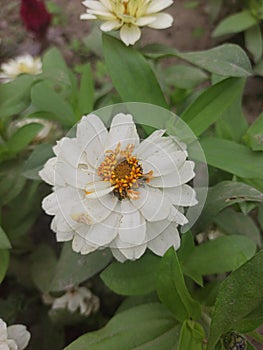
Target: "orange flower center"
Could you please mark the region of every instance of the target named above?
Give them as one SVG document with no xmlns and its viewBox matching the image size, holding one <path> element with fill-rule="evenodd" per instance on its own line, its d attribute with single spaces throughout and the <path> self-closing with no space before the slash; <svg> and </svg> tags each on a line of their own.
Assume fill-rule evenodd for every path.
<svg viewBox="0 0 263 350">
<path fill-rule="evenodd" d="M 101 164 L 98 169 L 98 175 L 101 176 L 104 181 L 109 181 L 114 187 L 113 194 L 117 196 L 120 201 L 126 198 L 135 199 L 139 199 L 139 192 L 135 190 L 137 189 L 145 183 L 150 181 L 153 175 L 153 171 L 148 172 L 147 174 L 143 174 L 143 170 L 141 165 L 136 157 L 132 155 L 134 149 L 134 145 L 129 144 L 124 150 L 121 150 L 120 142 L 115 149 L 106 151 L 106 155 L 104 160 Z"/>
</svg>

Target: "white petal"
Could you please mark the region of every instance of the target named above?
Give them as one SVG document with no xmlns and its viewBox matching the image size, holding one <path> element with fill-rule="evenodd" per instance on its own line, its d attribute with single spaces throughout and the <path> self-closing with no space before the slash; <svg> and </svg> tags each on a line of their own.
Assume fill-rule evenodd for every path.
<svg viewBox="0 0 263 350">
<path fill-rule="evenodd" d="M 80 163 L 82 163 L 82 159 L 83 153 L 82 153 L 76 138 L 71 138 L 63 137 L 57 144 L 53 149 L 56 153 L 58 160 L 58 162 L 63 161 L 61 160 L 65 161 L 72 166 L 72 167 L 77 168 Z"/>
<path fill-rule="evenodd" d="M 0 318 L 0 341 L 5 341 L 7 338 L 7 326 L 5 322 Z"/>
<path fill-rule="evenodd" d="M 111 251 L 113 255 L 119 262 L 123 262 L 127 260 L 126 257 L 122 254 L 118 248 L 111 248 Z"/>
<path fill-rule="evenodd" d="M 172 207 L 172 209 L 168 218 L 169 221 L 174 222 L 177 224 L 182 225 L 184 225 L 188 223 L 188 219 L 177 209 L 174 207 Z"/>
<path fill-rule="evenodd" d="M 120 253 L 126 258 L 130 260 L 135 260 L 140 258 L 146 250 L 147 246 L 148 245 L 144 244 L 137 246 L 132 245 L 128 243 L 124 242 L 117 238 L 116 240 L 115 238 L 116 245 L 119 249 Z"/>
<path fill-rule="evenodd" d="M 11 341 L 8 341 L 8 343 L 5 342 L 5 343 L 0 344 L 0 350 L 16 350 L 18 349 L 13 346 L 16 345 L 14 341 L 12 341 L 13 343 L 14 344 L 10 346 L 10 344 L 7 344 Z"/>
<path fill-rule="evenodd" d="M 55 215 L 60 211 L 59 209 L 59 205 L 57 195 L 55 192 L 48 195 L 48 196 L 43 199 L 42 203 L 42 207 L 47 214 L 50 215 Z"/>
<path fill-rule="evenodd" d="M 17 324 L 19 325 L 14 325 L 10 326 L 7 328 L 8 338 L 13 339 L 16 343 L 18 347 L 18 348 L 16 349 L 21 350 L 25 349 L 29 342 L 31 336 L 24 325 L 23 325 Z"/>
<path fill-rule="evenodd" d="M 119 142 L 121 144 L 121 148 L 124 149 L 128 144 L 132 144 L 136 146 L 139 144 L 139 137 L 136 128 L 135 124 L 131 115 L 127 114 L 119 113 L 112 120 L 110 129 L 106 145 L 106 150 L 111 150 L 115 149 Z"/>
<path fill-rule="evenodd" d="M 170 174 L 158 177 L 153 178 L 149 183 L 150 186 L 155 187 L 176 187 L 180 185 L 184 184 L 191 180 L 195 175 L 194 170 L 194 162 L 190 161 L 186 161 L 184 164 L 177 172 Z"/>
<path fill-rule="evenodd" d="M 104 6 L 106 8 L 111 11 L 112 11 L 112 5 L 110 0 L 100 0 L 100 1 Z"/>
<path fill-rule="evenodd" d="M 104 197 L 97 199 L 86 199 L 79 203 L 74 206 L 71 211 L 71 216 L 74 221 L 81 223 L 91 225 L 104 221 L 113 211 L 118 201 L 117 197 L 109 195 L 105 195 Z"/>
<path fill-rule="evenodd" d="M 155 21 L 148 25 L 148 27 L 155 29 L 165 29 L 171 27 L 173 23 L 173 18 L 171 15 L 164 13 L 160 13 L 156 15 L 156 19 Z"/>
<path fill-rule="evenodd" d="M 69 241 L 73 239 L 73 231 L 57 231 L 56 234 L 56 238 L 57 242 L 64 242 Z"/>
<path fill-rule="evenodd" d="M 143 16 L 145 17 L 141 17 L 137 19 L 136 20 L 135 24 L 138 26 L 146 26 L 150 24 L 155 21 L 155 17 L 153 16 Z"/>
<path fill-rule="evenodd" d="M 105 11 L 105 6 L 100 2 L 102 1 L 89 0 L 85 0 L 87 1 L 83 1 L 82 4 L 88 8 L 93 10 L 104 11 Z"/>
<path fill-rule="evenodd" d="M 119 29 L 121 25 L 121 22 L 120 21 L 116 19 L 116 20 L 107 21 L 103 23 L 100 27 L 101 30 L 105 32 L 107 32 L 117 29 Z"/>
<path fill-rule="evenodd" d="M 141 32 L 139 27 L 131 24 L 128 25 L 124 24 L 120 31 L 120 37 L 121 39 L 125 44 L 127 46 L 136 44 L 134 43 L 139 40 L 141 36 Z"/>
<path fill-rule="evenodd" d="M 114 188 L 114 187 L 111 186 L 110 182 L 100 181 L 97 181 L 89 183 L 85 186 L 86 198 L 93 199 L 97 199 L 106 195 L 112 192 Z"/>
<path fill-rule="evenodd" d="M 91 226 L 86 236 L 86 240 L 93 245 L 101 246 L 105 246 L 112 242 L 115 237 L 117 236 L 119 223 L 120 219 L 120 215 L 115 213 L 112 213 L 103 222 Z"/>
<path fill-rule="evenodd" d="M 77 139 L 81 146 L 81 148 L 86 150 L 88 162 L 95 168 L 97 168 L 99 164 L 99 160 L 103 155 L 105 143 L 108 134 L 107 130 L 102 122 L 99 117 L 94 114 L 89 114 L 88 116 L 84 116 L 81 120 L 77 127 Z"/>
<path fill-rule="evenodd" d="M 140 195 L 139 199 L 133 200 L 131 202 L 142 214 L 146 220 L 151 221 L 159 221 L 164 219 L 168 217 L 172 208 L 172 205 L 168 198 L 158 189 L 154 189 L 147 186 L 139 189 Z"/>
<path fill-rule="evenodd" d="M 160 256 L 163 256 L 168 249 L 172 246 L 177 250 L 180 246 L 180 236 L 177 229 L 175 224 L 170 224 L 161 234 L 154 239 L 148 242 L 148 248 L 154 252 L 156 254 Z M 154 227 L 154 223 L 152 226 Z"/>
<path fill-rule="evenodd" d="M 172 222 L 167 219 L 163 220 L 154 222 L 147 222 L 147 241 L 151 241 L 163 233 L 165 230 L 171 223 Z"/>
<path fill-rule="evenodd" d="M 55 173 L 55 169 L 57 161 L 57 157 L 52 157 L 46 162 L 43 169 L 39 171 L 39 176 L 47 183 L 51 185 L 56 185 L 61 186 L 65 185 L 65 183 L 64 179 L 60 175 Z"/>
<path fill-rule="evenodd" d="M 167 130 L 158 130 L 154 132 L 148 137 L 139 144 L 138 147 L 135 148 L 134 153 L 141 159 L 145 159 L 153 154 L 153 147 L 160 141 L 162 136 L 166 131 Z M 159 146 L 158 151 L 160 148 Z"/>
<path fill-rule="evenodd" d="M 131 204 L 130 200 L 123 200 L 121 203 L 121 217 L 120 224 L 118 232 L 119 232 L 119 236 L 121 241 L 129 243 L 136 246 L 139 245 L 145 241 L 146 231 L 146 223 L 144 218 L 138 210 Z"/>
<path fill-rule="evenodd" d="M 91 14 L 85 13 L 86 14 L 81 14 L 80 17 L 81 20 L 90 20 L 98 18 L 96 16 Z"/>
<path fill-rule="evenodd" d="M 153 176 L 156 177 L 169 174 L 178 171 L 178 168 L 180 168 L 186 159 L 186 154 L 182 151 L 178 151 L 173 153 L 169 153 L 163 152 L 163 154 L 159 154 L 157 155 L 155 154 L 140 162 L 142 166 L 144 174 L 150 171 L 151 169 L 153 172 Z"/>
<path fill-rule="evenodd" d="M 84 255 L 88 254 L 96 250 L 97 249 L 99 248 L 96 246 L 90 245 L 86 240 L 80 251 L 81 254 Z"/>
<path fill-rule="evenodd" d="M 166 8 L 173 4 L 173 0 L 158 0 L 154 1 L 151 1 L 147 9 L 147 14 L 157 13 L 157 12 L 161 11 Z"/>
<path fill-rule="evenodd" d="M 169 197 L 171 201 L 174 205 L 185 206 L 193 206 L 197 204 L 198 202 L 196 198 L 196 193 L 194 189 L 190 186 L 185 184 L 184 185 L 168 189 L 166 188 L 163 189 L 164 193 L 166 193 Z"/>
<path fill-rule="evenodd" d="M 85 243 L 85 239 L 80 236 L 81 235 L 75 234 L 72 242 L 72 248 L 75 252 L 79 253 L 83 247 Z"/>
</svg>

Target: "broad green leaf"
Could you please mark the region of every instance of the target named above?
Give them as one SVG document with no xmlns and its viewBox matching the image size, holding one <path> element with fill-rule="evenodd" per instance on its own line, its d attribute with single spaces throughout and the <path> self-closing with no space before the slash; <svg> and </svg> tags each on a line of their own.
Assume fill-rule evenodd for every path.
<svg viewBox="0 0 263 350">
<path fill-rule="evenodd" d="M 243 87 L 241 83 L 240 85 L 239 92 L 235 99 L 225 111 L 222 116 L 218 119 L 215 125 L 215 132 L 216 130 L 215 136 L 220 138 L 232 140 L 237 142 L 241 141 L 242 137 L 248 128 L 248 124 L 247 119 L 243 112 L 243 104 L 242 106 L 243 98 L 243 91 L 245 83 L 243 79 Z"/>
<path fill-rule="evenodd" d="M 219 290 L 214 311 L 212 316 L 212 320 L 208 342 L 207 350 L 213 350 L 221 335 L 232 329 L 237 329 L 239 322 L 260 306 L 263 302 L 263 272 L 262 268 L 263 262 L 263 250 L 262 250 L 250 260 L 235 271 L 223 281 Z"/>
<path fill-rule="evenodd" d="M 69 74 L 69 70 L 61 53 L 57 48 L 51 48 L 43 55 L 42 64 L 42 66 L 43 74 L 45 78 L 49 78 L 57 83 L 64 85 L 70 85 L 71 83 Z"/>
<path fill-rule="evenodd" d="M 0 227 L 0 250 L 6 249 L 10 249 L 11 248 L 11 244 L 6 234 L 1 226 Z"/>
<path fill-rule="evenodd" d="M 7 142 L 7 146 L 10 153 L 15 154 L 21 151 L 31 142 L 32 142 L 38 133 L 43 127 L 43 125 L 41 124 L 35 123 L 31 123 L 26 125 L 25 125 L 18 129 Z"/>
<path fill-rule="evenodd" d="M 30 103 L 30 90 L 32 84 L 36 78 L 31 75 L 21 75 L 13 81 L 4 84 L 0 84 L 0 118 L 7 118 L 20 113 L 28 107 Z"/>
<path fill-rule="evenodd" d="M 22 175 L 25 177 L 29 179 L 36 180 L 40 180 L 38 173 L 43 167 L 46 161 L 53 156 L 54 156 L 54 154 L 52 150 L 52 145 L 48 144 L 40 144 L 35 147 L 34 151 L 30 154 L 29 158 L 25 161 L 22 171 Z"/>
<path fill-rule="evenodd" d="M 259 304 L 261 305 L 258 305 L 256 309 L 255 309 L 246 316 L 239 321 L 237 327 L 238 330 L 243 333 L 251 332 L 259 327 L 263 324 L 263 303 Z"/>
<path fill-rule="evenodd" d="M 85 66 L 81 77 L 80 88 L 78 95 L 78 104 L 77 109 L 80 117 L 89 113 L 93 110 L 94 98 L 94 87 L 91 68 L 90 64 L 86 64 Z"/>
<path fill-rule="evenodd" d="M 217 84 L 212 86 L 203 92 L 183 113 L 181 117 L 190 127 L 197 137 L 201 134 L 220 117 L 223 115 L 223 114 L 230 106 L 235 100 L 240 93 L 243 88 L 244 83 L 243 79 L 237 78 L 231 78 L 221 81 Z"/>
<path fill-rule="evenodd" d="M 252 152 L 249 148 L 245 146 L 235 142 L 214 137 L 206 137 L 199 140 L 205 154 L 206 160 L 208 164 L 214 167 L 235 175 L 242 178 L 255 179 L 262 179 L 263 167 L 263 152 Z M 199 160 L 194 148 L 189 151 L 193 159 Z"/>
<path fill-rule="evenodd" d="M 82 336 L 65 348 L 65 350 L 124 350 L 176 350 L 179 336 L 180 326 L 169 311 L 159 303 L 151 303 L 149 304 L 141 305 L 131 309 L 126 310 L 114 316 L 105 327 L 97 331 L 88 333 Z"/>
<path fill-rule="evenodd" d="M 161 301 L 173 312 L 175 316 L 179 321 L 183 321 L 191 317 L 193 319 L 199 319 L 201 311 L 200 306 L 195 300 L 193 300 L 186 286 L 180 264 L 176 252 L 172 246 L 165 254 L 161 260 L 156 282 L 156 287 L 157 293 Z"/>
<path fill-rule="evenodd" d="M 249 128 L 244 136 L 244 140 L 253 151 L 263 151 L 263 112 L 254 122 Z"/>
<path fill-rule="evenodd" d="M 53 280 L 51 284 L 51 291 L 61 291 L 73 285 L 77 285 L 87 279 L 92 277 L 99 272 L 108 265 L 111 259 L 111 255 L 109 250 L 98 251 L 85 255 L 83 255 L 76 253 L 72 250 L 71 243 L 65 243 L 62 250 L 61 255 L 58 262 Z"/>
<path fill-rule="evenodd" d="M 177 64 L 167 68 L 164 73 L 165 75 L 165 80 L 166 84 L 182 89 L 192 89 L 207 80 L 208 80 L 208 76 L 205 72 L 198 68 L 190 66 L 178 64 Z"/>
<path fill-rule="evenodd" d="M 232 44 L 225 44 L 208 50 L 182 53 L 175 49 L 164 45 L 154 44 L 144 47 L 143 52 L 148 56 L 154 58 L 160 58 L 170 56 L 174 56 L 180 58 L 209 72 L 227 77 L 245 77 L 251 75 L 252 71 L 251 65 L 249 59 L 244 50 L 240 48 L 240 46 Z"/>
<path fill-rule="evenodd" d="M 260 59 L 257 63 L 254 68 L 254 72 L 256 75 L 263 76 L 263 58 L 261 59 Z"/>
<path fill-rule="evenodd" d="M 248 201 L 257 202 L 263 202 L 263 194 L 254 188 L 250 186 L 240 182 L 228 181 L 223 181 L 208 190 L 208 193 L 205 205 L 197 223 L 196 222 L 195 229 L 199 232 L 205 228 L 221 210 L 236 203 L 240 203 Z"/>
<path fill-rule="evenodd" d="M 222 211 L 214 218 L 214 222 L 227 234 L 234 234 L 247 236 L 251 239 L 259 246 L 261 245 L 261 237 L 259 229 L 251 217 L 242 213 L 243 212 L 238 212 L 231 208 L 227 208 Z"/>
<path fill-rule="evenodd" d="M 244 10 L 242 12 L 234 14 L 223 19 L 218 25 L 215 29 L 212 34 L 213 37 L 216 37 L 228 34 L 233 34 L 241 32 L 257 24 L 257 20 L 254 16 L 253 17 L 249 11 Z"/>
<path fill-rule="evenodd" d="M 203 328 L 200 324 L 193 321 L 187 320 L 185 320 L 182 326 L 180 333 L 179 343 L 178 346 L 178 350 L 203 350 L 203 346 L 205 338 L 205 332 Z"/>
<path fill-rule="evenodd" d="M 33 106 L 39 111 L 48 112 L 52 114 L 54 119 L 62 123 L 62 125 L 71 126 L 77 121 L 77 119 L 71 106 L 68 102 L 61 97 L 58 93 L 53 90 L 47 82 L 41 82 L 35 85 L 34 85 L 31 91 L 31 97 Z"/>
<path fill-rule="evenodd" d="M 263 51 L 263 43 L 261 29 L 258 23 L 252 27 L 246 30 L 245 33 L 245 45 L 248 50 L 252 55 L 254 62 L 258 62 L 262 57 Z"/>
<path fill-rule="evenodd" d="M 9 251 L 7 250 L 0 249 L 0 283 L 2 282 L 4 278 L 9 265 Z"/>
<path fill-rule="evenodd" d="M 229 236 L 222 236 L 210 241 L 206 242 L 195 247 L 188 259 L 183 261 L 184 270 L 189 271 L 198 272 L 202 275 L 207 275 L 226 272 L 234 270 L 251 258 L 256 253 L 256 244 L 250 239 L 244 236 L 234 235 Z"/>
<path fill-rule="evenodd" d="M 158 269 L 160 261 L 160 258 L 152 254 L 147 254 L 135 262 L 127 261 L 123 263 L 114 262 L 101 273 L 101 277 L 106 285 L 112 290 L 116 293 L 124 295 L 138 295 L 147 294 L 151 292 L 155 289 L 155 285 L 156 273 Z"/>
<path fill-rule="evenodd" d="M 127 47 L 120 41 L 108 35 L 103 34 L 103 47 L 106 64 L 108 72 L 116 89 L 124 102 L 139 102 L 150 103 L 167 108 L 168 107 L 159 84 L 150 66 L 143 56 L 135 49 L 131 46 Z"/>
<path fill-rule="evenodd" d="M 53 278 L 57 260 L 55 253 L 53 249 L 47 245 L 39 245 L 32 255 L 31 258 L 32 262 L 31 269 L 31 275 L 33 280 L 35 284 L 42 293 L 48 293 L 50 290 L 50 285 Z"/>
</svg>

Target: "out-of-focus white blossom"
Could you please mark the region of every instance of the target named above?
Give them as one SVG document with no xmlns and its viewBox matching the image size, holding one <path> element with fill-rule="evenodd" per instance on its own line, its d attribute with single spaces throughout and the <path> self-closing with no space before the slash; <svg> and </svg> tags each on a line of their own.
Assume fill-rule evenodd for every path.
<svg viewBox="0 0 263 350">
<path fill-rule="evenodd" d="M 6 323 L 0 318 L 0 350 L 22 350 L 26 348 L 29 342 L 31 336 L 30 333 L 24 325 L 18 324 L 12 325 L 7 327 Z"/>
</svg>

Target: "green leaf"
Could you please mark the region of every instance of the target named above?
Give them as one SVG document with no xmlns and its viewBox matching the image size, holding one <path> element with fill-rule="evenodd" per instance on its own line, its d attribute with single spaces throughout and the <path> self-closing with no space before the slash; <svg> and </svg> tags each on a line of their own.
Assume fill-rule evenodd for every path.
<svg viewBox="0 0 263 350">
<path fill-rule="evenodd" d="M 184 269 L 193 273 L 198 272 L 202 275 L 208 275 L 218 273 L 228 272 L 236 269 L 252 257 L 256 251 L 256 244 L 250 239 L 244 236 L 234 235 L 229 236 L 222 236 L 216 239 L 206 242 L 195 247 L 188 259 L 184 261 Z"/>
<path fill-rule="evenodd" d="M 213 37 L 216 37 L 228 34 L 235 34 L 244 31 L 249 28 L 257 24 L 257 19 L 253 16 L 252 16 L 250 12 L 245 10 L 239 13 L 234 14 L 223 19 L 218 25 L 215 29 L 212 34 Z"/>
<path fill-rule="evenodd" d="M 182 89 L 192 89 L 207 80 L 208 80 L 208 75 L 204 72 L 198 68 L 184 65 L 177 64 L 167 68 L 164 73 L 165 73 L 165 78 L 166 84 Z"/>
<path fill-rule="evenodd" d="M 4 278 L 8 268 L 9 264 L 9 251 L 7 250 L 0 249 L 0 283 L 2 282 Z"/>
<path fill-rule="evenodd" d="M 124 102 L 139 102 L 150 103 L 167 108 L 168 107 L 158 82 L 150 66 L 143 56 L 135 49 L 131 46 L 127 47 L 120 41 L 108 35 L 103 34 L 103 47 L 106 64 L 108 72 L 116 89 Z"/>
<path fill-rule="evenodd" d="M 244 145 L 239 144 L 235 142 L 214 137 L 205 137 L 200 140 L 201 146 L 205 154 L 206 160 L 208 164 L 214 167 L 225 171 L 235 175 L 242 178 L 255 179 L 261 179 L 263 171 L 263 153 L 257 152 L 252 152 L 249 148 Z M 195 150 L 192 146 L 191 150 L 189 147 L 189 153 L 191 153 L 191 157 L 196 160 L 200 160 L 195 152 Z"/>
<path fill-rule="evenodd" d="M 232 329 L 237 329 L 239 322 L 263 303 L 263 272 L 262 268 L 263 262 L 263 250 L 262 250 L 252 258 L 252 259 L 235 271 L 223 281 L 219 290 L 212 319 L 212 320 L 208 342 L 207 350 L 212 350 L 222 334 Z"/>
<path fill-rule="evenodd" d="M 258 246 L 261 246 L 261 237 L 260 232 L 257 226 L 251 217 L 240 212 L 235 211 L 231 208 L 227 208 L 219 213 L 214 219 L 214 221 L 224 232 L 228 234 L 232 234 L 243 235 L 248 237 L 254 241 Z"/>
<path fill-rule="evenodd" d="M 156 282 L 156 287 L 157 293 L 161 301 L 173 312 L 175 316 L 179 321 L 183 321 L 188 318 L 199 319 L 201 311 L 200 306 L 195 300 L 193 300 L 186 286 L 180 264 L 176 253 L 174 248 L 170 248 L 165 254 L 161 260 Z"/>
<path fill-rule="evenodd" d="M 48 112 L 52 114 L 52 119 L 56 120 L 62 123 L 62 125 L 68 126 L 72 126 L 77 120 L 73 110 L 70 104 L 65 100 L 57 93 L 51 89 L 50 85 L 46 82 L 40 82 L 32 87 L 31 94 L 32 103 L 35 108 L 39 111 Z"/>
<path fill-rule="evenodd" d="M 18 129 L 7 142 L 8 151 L 13 154 L 15 154 L 21 151 L 31 142 L 32 142 L 38 133 L 43 127 L 43 125 L 41 124 L 35 123 L 31 123 L 26 125 L 25 125 Z"/>
<path fill-rule="evenodd" d="M 13 81 L 4 84 L 0 84 L 0 118 L 7 118 L 20 113 L 28 107 L 30 103 L 30 92 L 31 86 L 33 82 L 36 78 L 31 75 L 21 75 Z"/>
<path fill-rule="evenodd" d="M 109 250 L 98 251 L 85 255 L 83 255 L 76 253 L 72 250 L 71 243 L 65 243 L 62 250 L 61 255 L 58 262 L 53 280 L 51 284 L 51 291 L 61 291 L 73 285 L 77 285 L 87 279 L 92 277 L 99 272 L 108 265 L 112 257 Z"/>
<path fill-rule="evenodd" d="M 52 150 L 52 145 L 48 144 L 40 144 L 35 147 L 34 151 L 30 154 L 29 158 L 25 161 L 22 171 L 22 175 L 27 178 L 33 180 L 39 180 L 41 179 L 38 173 L 43 167 L 47 160 L 53 156 L 54 156 L 54 154 Z"/>
<path fill-rule="evenodd" d="M 138 306 L 134 308 L 126 310 L 114 316 L 105 327 L 97 331 L 88 333 L 82 336 L 65 348 L 65 350 L 115 350 L 176 350 L 178 342 L 180 326 L 176 322 L 171 313 L 159 303 L 152 303 Z"/>
<path fill-rule="evenodd" d="M 263 323 L 263 303 L 259 304 L 261 305 L 258 305 L 256 309 L 255 309 L 239 321 L 236 327 L 240 332 L 245 333 L 250 332 L 256 329 L 262 325 Z"/>
<path fill-rule="evenodd" d="M 155 44 L 144 47 L 143 52 L 148 56 L 154 58 L 160 58 L 170 56 L 174 56 L 180 58 L 209 72 L 227 77 L 245 77 L 251 75 L 252 71 L 251 65 L 249 59 L 244 50 L 240 48 L 240 46 L 232 44 L 225 44 L 208 50 L 183 53 L 173 48 L 164 45 Z"/>
<path fill-rule="evenodd" d="M 205 333 L 203 328 L 200 324 L 193 321 L 187 320 L 183 322 L 183 324 L 181 329 L 179 341 L 178 350 L 203 350 L 203 346 L 205 338 Z"/>
<path fill-rule="evenodd" d="M 44 55 L 42 61 L 42 68 L 44 77 L 49 79 L 55 82 L 56 83 L 64 85 L 71 85 L 70 75 L 69 74 L 69 70 L 63 57 L 60 51 L 56 48 L 50 48 Z"/>
<path fill-rule="evenodd" d="M 228 181 L 223 181 L 213 187 L 209 188 L 207 197 L 205 205 L 203 210 L 195 227 L 196 230 L 200 232 L 206 227 L 221 210 L 236 203 L 240 203 L 248 201 L 257 202 L 263 202 L 263 194 L 254 188 L 250 186 L 240 182 Z"/>
<path fill-rule="evenodd" d="M 201 134 L 220 117 L 235 100 L 238 95 L 239 95 L 241 90 L 243 89 L 244 83 L 243 79 L 235 78 L 229 78 L 218 83 L 212 86 L 203 92 L 183 113 L 181 117 L 190 127 L 197 137 Z"/>
<path fill-rule="evenodd" d="M 155 284 L 156 272 L 159 266 L 160 258 L 152 254 L 147 254 L 135 262 L 127 261 L 123 263 L 114 262 L 101 273 L 101 277 L 106 285 L 117 294 L 128 295 L 140 295 L 147 294 L 155 290 Z"/>
<path fill-rule="evenodd" d="M 11 248 L 11 244 L 6 234 L 1 226 L 0 227 L 0 250 L 6 249 L 10 249 Z"/>
<path fill-rule="evenodd" d="M 245 45 L 247 49 L 252 55 L 253 59 L 256 63 L 261 59 L 263 52 L 263 43 L 261 29 L 258 23 L 252 27 L 246 30 L 245 33 Z"/>
<path fill-rule="evenodd" d="M 31 269 L 31 275 L 34 282 L 41 292 L 46 293 L 50 292 L 50 285 L 53 278 L 57 260 L 55 253 L 53 249 L 47 245 L 39 245 L 32 255 L 31 258 L 32 262 Z"/>
<path fill-rule="evenodd" d="M 254 122 L 249 128 L 244 136 L 244 140 L 253 151 L 263 151 L 263 112 Z"/>
<path fill-rule="evenodd" d="M 80 88 L 78 96 L 78 107 L 77 105 L 78 112 L 80 116 L 85 115 L 89 113 L 93 110 L 94 98 L 94 87 L 91 68 L 90 64 L 86 64 L 83 71 L 80 84 Z"/>
</svg>

